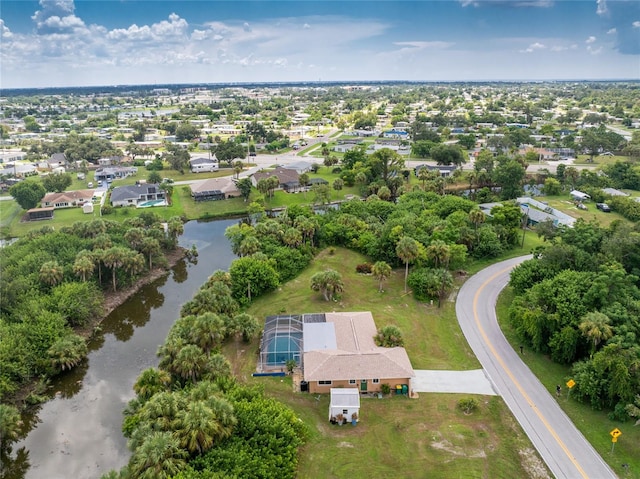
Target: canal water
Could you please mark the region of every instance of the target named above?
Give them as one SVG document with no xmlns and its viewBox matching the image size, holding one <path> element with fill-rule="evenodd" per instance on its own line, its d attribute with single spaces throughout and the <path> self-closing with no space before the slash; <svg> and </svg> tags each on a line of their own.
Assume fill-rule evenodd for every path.
<svg viewBox="0 0 640 479">
<path fill-rule="evenodd" d="M 234 256 L 223 231 L 238 220 L 222 220 L 209 222 L 188 222 L 179 243 L 188 249 L 195 244 L 199 254 L 195 265 L 183 259 L 174 267 L 168 275 L 145 287 L 109 315 L 102 323 L 100 331 L 89 344 L 90 353 L 83 364 L 52 382 L 51 392 L 55 397 L 42 405 L 36 413 L 25 417 L 25 422 L 31 430 L 24 440 L 13 445 L 11 457 L 4 461 L 0 479 L 95 479 L 112 469 L 118 469 L 127 464 L 130 454 L 121 431 L 123 409 L 134 396 L 132 387 L 140 371 L 158 364 L 156 353 L 179 314 L 182 304 L 189 300 L 216 269 L 227 270 Z"/>
</svg>

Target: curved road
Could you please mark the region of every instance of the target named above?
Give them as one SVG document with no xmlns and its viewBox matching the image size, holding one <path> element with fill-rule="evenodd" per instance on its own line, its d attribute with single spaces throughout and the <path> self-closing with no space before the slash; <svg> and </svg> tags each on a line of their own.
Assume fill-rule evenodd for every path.
<svg viewBox="0 0 640 479">
<path fill-rule="evenodd" d="M 583 478 L 604 479 L 617 477 L 561 409 L 554 398 L 532 373 L 509 344 L 498 326 L 495 309 L 498 294 L 508 284 L 510 269 L 532 256 L 524 256 L 495 264 L 479 272 L 466 281 L 458 295 L 456 303 L 456 312 L 462 331 L 492 382 L 496 391 L 500 394 L 556 478 L 578 479 Z"/>
</svg>

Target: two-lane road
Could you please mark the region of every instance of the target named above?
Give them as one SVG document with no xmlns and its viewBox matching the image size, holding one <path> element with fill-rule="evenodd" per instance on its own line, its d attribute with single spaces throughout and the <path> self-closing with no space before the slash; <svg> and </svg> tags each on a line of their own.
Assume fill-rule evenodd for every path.
<svg viewBox="0 0 640 479">
<path fill-rule="evenodd" d="M 583 478 L 604 479 L 617 477 L 561 409 L 556 400 L 532 373 L 505 339 L 497 323 L 495 308 L 498 295 L 508 282 L 511 269 L 531 256 L 525 256 L 497 263 L 472 276 L 462 287 L 457 297 L 456 310 L 459 323 L 466 338 L 494 385 L 495 389 L 502 397 L 556 478 L 579 479 Z"/>
</svg>

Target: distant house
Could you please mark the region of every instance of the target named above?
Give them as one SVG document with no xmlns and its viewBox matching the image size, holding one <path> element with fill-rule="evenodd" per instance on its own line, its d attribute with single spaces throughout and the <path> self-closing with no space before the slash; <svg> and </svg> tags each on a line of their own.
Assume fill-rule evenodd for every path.
<svg viewBox="0 0 640 479">
<path fill-rule="evenodd" d="M 611 196 L 615 196 L 626 197 L 630 195 L 622 191 L 612 188 L 603 188 L 602 191 L 604 193 Z"/>
<path fill-rule="evenodd" d="M 398 129 L 393 129 L 383 132 L 383 138 L 402 139 L 408 139 L 410 135 L 406 131 Z"/>
<path fill-rule="evenodd" d="M 308 161 L 300 160 L 301 161 L 294 162 L 287 164 L 287 168 L 295 170 L 298 174 L 301 174 L 306 173 L 310 171 L 314 163 Z"/>
<path fill-rule="evenodd" d="M 190 170 L 195 173 L 206 172 L 211 172 L 219 170 L 219 163 L 215 155 L 211 158 L 205 157 L 200 157 L 194 158 L 189 160 Z"/>
<path fill-rule="evenodd" d="M 57 209 L 81 206 L 87 202 L 91 202 L 94 194 L 94 189 L 88 189 L 86 190 L 80 190 L 57 193 L 49 193 L 45 195 L 41 201 L 43 208 L 52 207 Z"/>
<path fill-rule="evenodd" d="M 47 160 L 48 168 L 53 169 L 59 167 L 64 167 L 68 166 L 68 162 L 64 153 L 55 153 Z"/>
<path fill-rule="evenodd" d="M 136 175 L 138 170 L 136 167 L 131 167 L 111 166 L 97 169 L 94 176 L 96 181 L 111 181 L 128 177 Z"/>
<path fill-rule="evenodd" d="M 451 174 L 458 168 L 454 165 L 433 165 L 423 164 L 415 167 L 414 170 L 415 175 L 418 176 L 421 169 L 426 167 L 428 171 L 438 171 L 441 177 L 446 177 L 451 176 Z"/>
<path fill-rule="evenodd" d="M 284 185 L 292 185 L 295 183 L 299 185 L 299 174 L 296 170 L 282 167 L 278 167 L 274 170 L 264 171 L 259 171 L 252 175 L 251 179 L 253 186 L 257 186 L 258 182 L 262 179 L 269 178 L 273 176 L 277 177 L 279 181 L 279 188 L 284 188 Z"/>
<path fill-rule="evenodd" d="M 338 144 L 333 147 L 333 151 L 340 153 L 345 153 L 351 150 L 357 146 L 356 144 Z"/>
<path fill-rule="evenodd" d="M 136 185 L 124 186 L 114 188 L 111 194 L 111 204 L 114 206 L 137 206 L 139 207 L 150 206 L 165 199 L 165 193 L 161 190 L 157 184 L 138 184 Z"/>
<path fill-rule="evenodd" d="M 222 177 L 218 178 L 211 178 L 191 185 L 191 196 L 196 201 L 219 200 L 240 196 L 241 194 L 235 182 L 232 177 Z"/>
</svg>

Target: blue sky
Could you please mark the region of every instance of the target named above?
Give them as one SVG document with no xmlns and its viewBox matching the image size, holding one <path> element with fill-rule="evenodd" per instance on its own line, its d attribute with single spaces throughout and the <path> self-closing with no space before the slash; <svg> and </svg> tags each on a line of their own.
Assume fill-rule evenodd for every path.
<svg viewBox="0 0 640 479">
<path fill-rule="evenodd" d="M 364 81 L 402 80 L 421 81 L 588 79 L 640 79 L 640 0 L 560 0 L 322 1 L 212 1 L 56 0 L 22 1 L 1 0 L 0 9 L 0 87 L 5 88 L 134 84 L 300 81 Z"/>
</svg>

